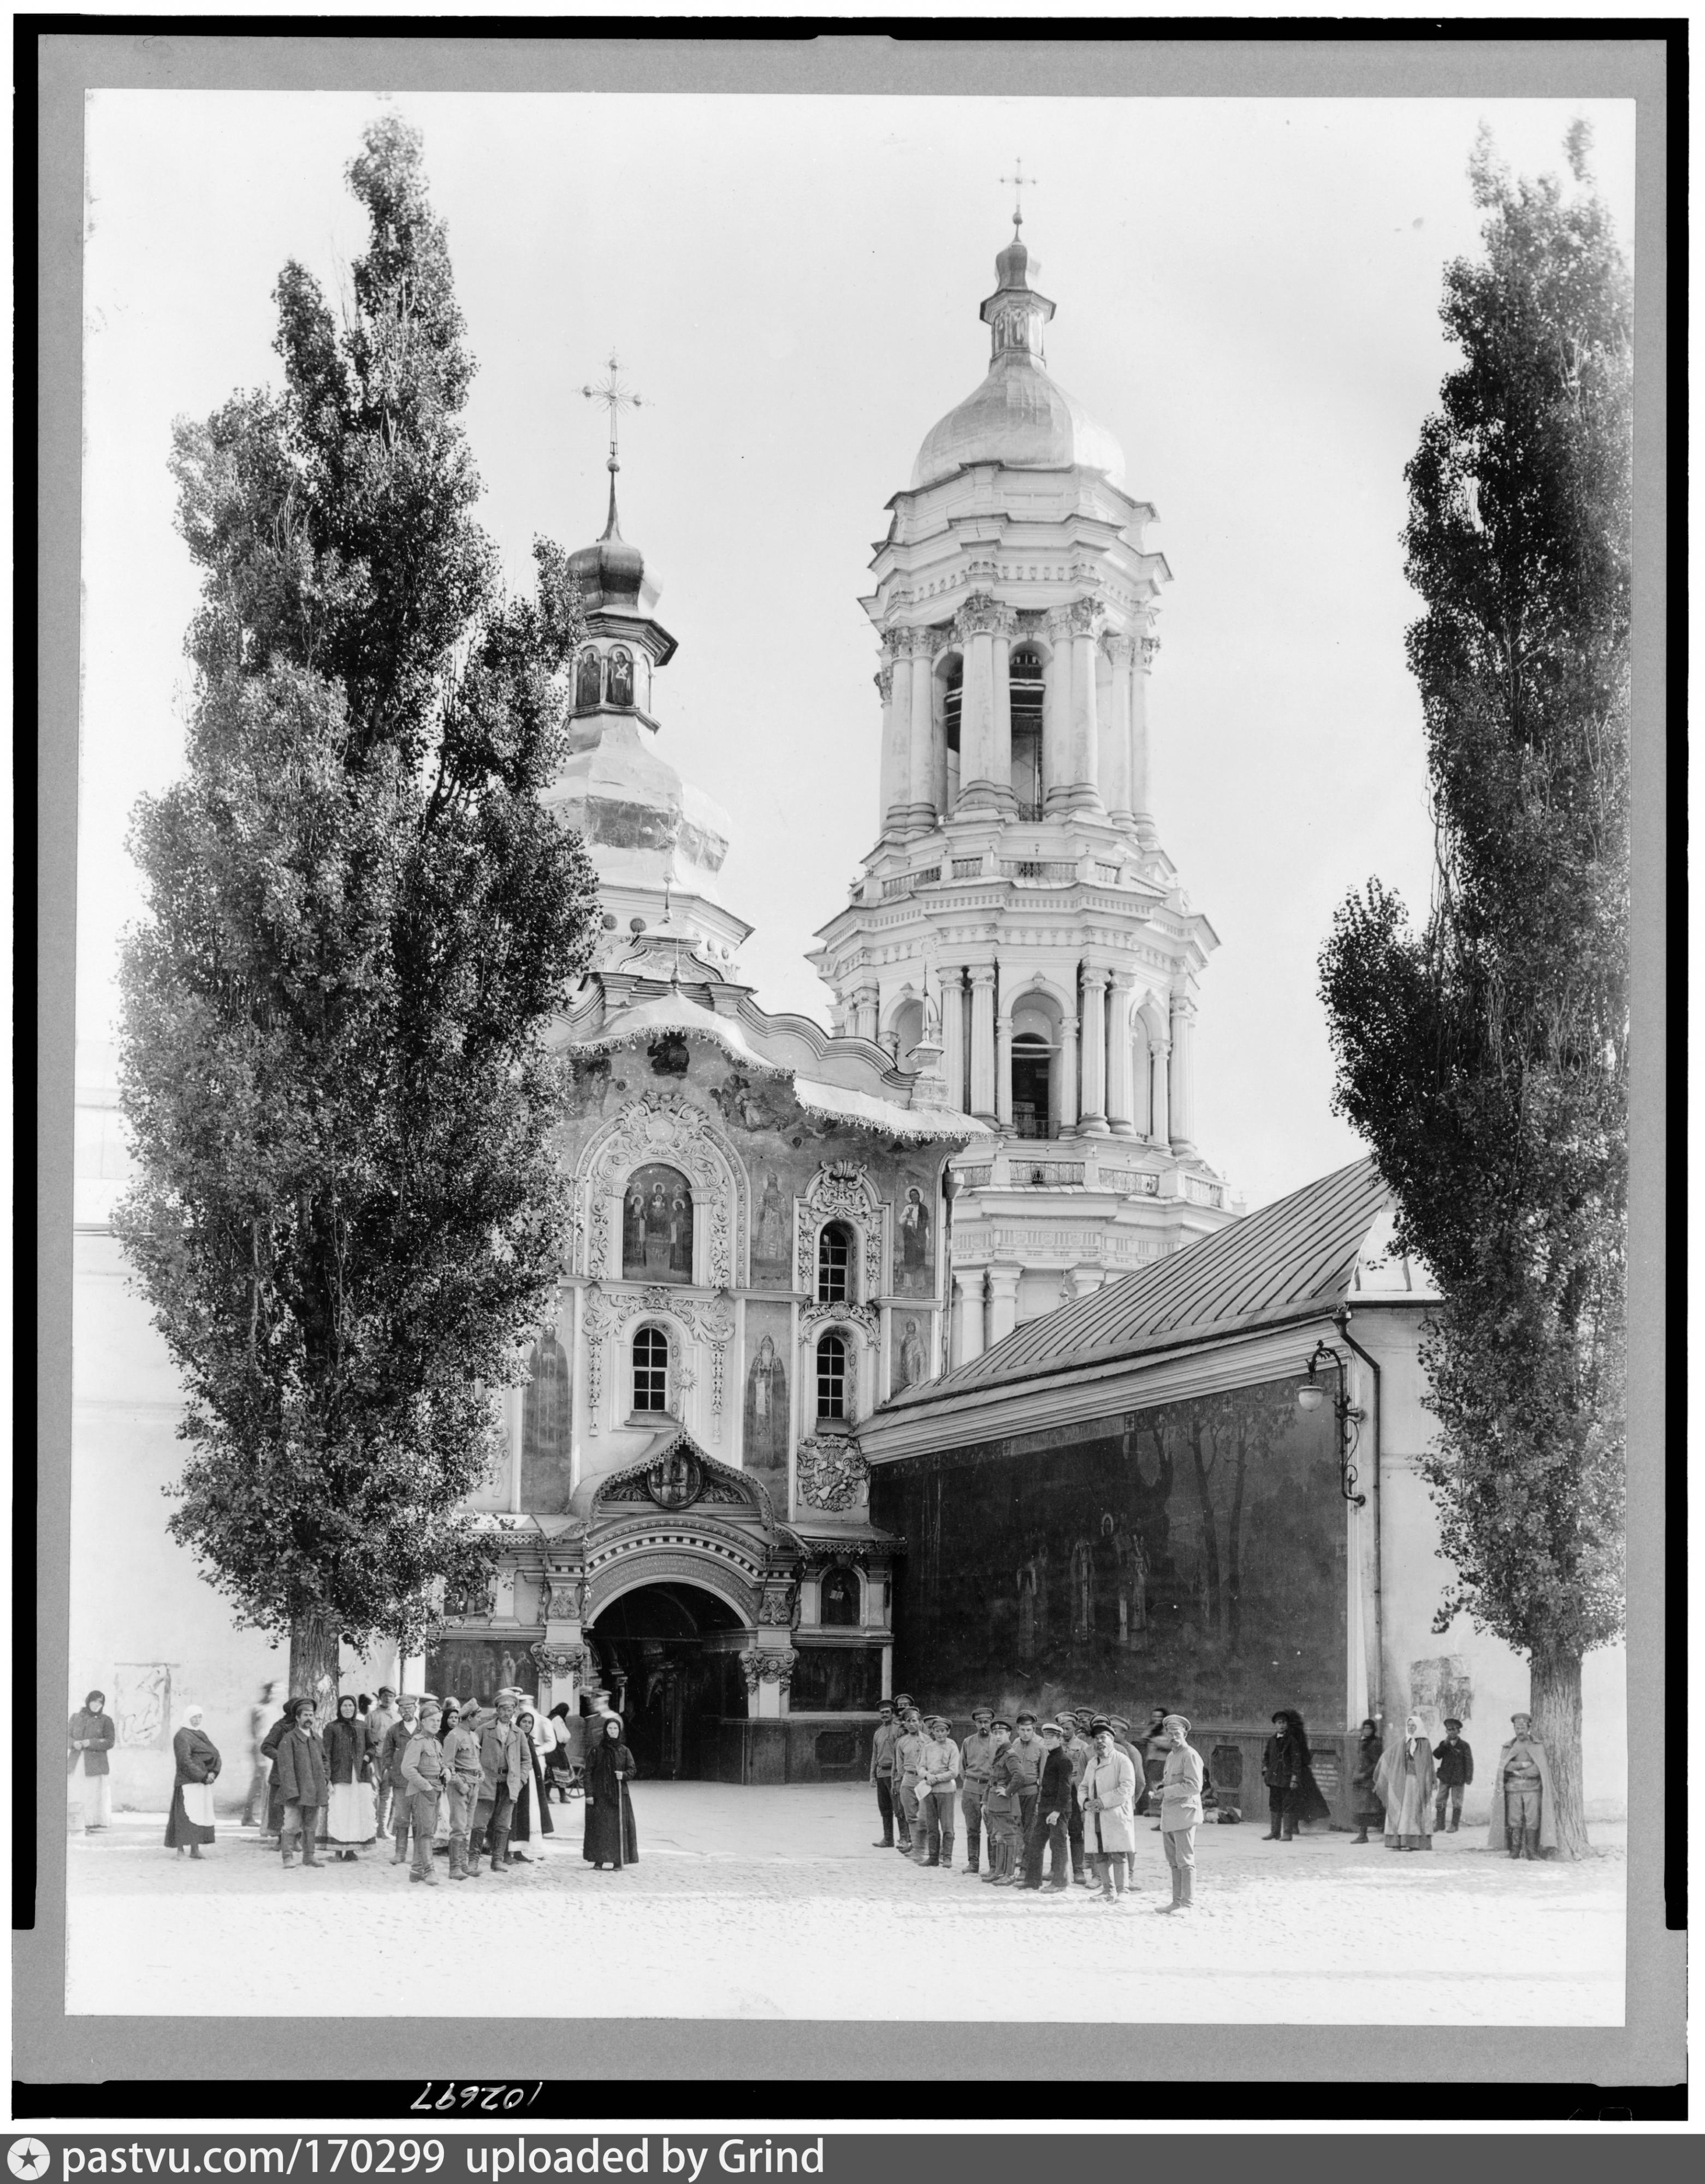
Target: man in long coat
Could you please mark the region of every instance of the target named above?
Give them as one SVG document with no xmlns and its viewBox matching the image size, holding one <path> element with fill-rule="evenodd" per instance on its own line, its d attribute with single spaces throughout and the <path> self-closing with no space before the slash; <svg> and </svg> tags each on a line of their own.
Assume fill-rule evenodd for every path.
<svg viewBox="0 0 1705 2184">
<path fill-rule="evenodd" d="M 1532 1733 L 1531 1715 L 1520 1711 L 1512 1717 L 1513 1737 L 1501 1747 L 1492 1786 L 1492 1806 L 1488 1839 L 1490 1849 L 1506 1850 L 1510 1857 L 1530 1858 L 1557 1848 L 1554 1788 L 1546 1747 Z"/>
<path fill-rule="evenodd" d="M 479 1730 L 482 1777 L 468 1869 L 470 1877 L 476 1875 L 482 1851 L 490 1848 L 490 1872 L 494 1875 L 508 1871 L 507 1846 L 514 1804 L 529 1776 L 530 1762 L 521 1732 L 515 1727 L 511 1695 L 506 1691 L 499 1695 L 493 1719 Z"/>
<path fill-rule="evenodd" d="M 319 1819 L 328 1801 L 329 1786 L 320 1736 L 315 1731 L 313 1701 L 304 1696 L 293 1700 L 287 1713 L 291 1725 L 276 1744 L 275 1757 L 276 1774 L 283 1808 L 280 1841 L 284 1868 L 295 1866 L 295 1844 L 298 1832 L 304 1841 L 303 1864 L 305 1869 L 319 1865 L 315 1850 Z"/>
<path fill-rule="evenodd" d="M 1135 1849 L 1134 1816 L 1136 1773 L 1133 1759 L 1119 1748 L 1110 1719 L 1095 1716 L 1090 1725 L 1095 1746 L 1078 1789 L 1086 1853 L 1093 1862 L 1105 1901 L 1117 1903 L 1126 1886 L 1128 1860 Z"/>
<path fill-rule="evenodd" d="M 110 1765 L 108 1755 L 115 1743 L 115 1724 L 104 1711 L 104 1693 L 92 1689 L 86 1696 L 83 1707 L 70 1719 L 68 1738 L 70 1769 L 80 1772 L 84 1784 L 82 1793 L 85 1833 L 105 1830 L 109 1825 L 111 1815 Z"/>
<path fill-rule="evenodd" d="M 1041 1727 L 1045 1752 L 1034 1809 L 1034 1816 L 1027 1842 L 1024 1887 L 1033 1891 L 1043 1888 L 1042 1870 L 1045 1852 L 1048 1854 L 1050 1867 L 1049 1887 L 1053 1893 L 1067 1892 L 1068 1818 L 1076 1794 L 1070 1759 L 1058 1722 L 1047 1722 Z"/>
</svg>

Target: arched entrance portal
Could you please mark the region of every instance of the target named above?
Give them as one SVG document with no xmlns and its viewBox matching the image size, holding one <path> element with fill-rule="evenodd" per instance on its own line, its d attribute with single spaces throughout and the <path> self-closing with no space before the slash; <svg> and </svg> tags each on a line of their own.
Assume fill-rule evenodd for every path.
<svg viewBox="0 0 1705 2184">
<path fill-rule="evenodd" d="M 620 1596 L 600 1610 L 586 1630 L 643 1776 L 666 1780 L 716 1779 L 720 1721 L 743 1719 L 748 1708 L 738 1654 L 749 1638 L 735 1610 L 714 1593 L 683 1580 L 673 1580 L 639 1586 Z"/>
</svg>

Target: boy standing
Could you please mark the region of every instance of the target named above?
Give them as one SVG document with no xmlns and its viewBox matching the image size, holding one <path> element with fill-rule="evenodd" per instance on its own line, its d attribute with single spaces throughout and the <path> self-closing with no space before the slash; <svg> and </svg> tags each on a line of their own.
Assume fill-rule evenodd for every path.
<svg viewBox="0 0 1705 2184">
<path fill-rule="evenodd" d="M 1473 1754 L 1461 1735 L 1463 1724 L 1459 1718 L 1445 1719 L 1446 1738 L 1433 1751 L 1437 1770 L 1435 1821 L 1435 1833 L 1458 1831 L 1465 1788 L 1473 1781 Z"/>
</svg>

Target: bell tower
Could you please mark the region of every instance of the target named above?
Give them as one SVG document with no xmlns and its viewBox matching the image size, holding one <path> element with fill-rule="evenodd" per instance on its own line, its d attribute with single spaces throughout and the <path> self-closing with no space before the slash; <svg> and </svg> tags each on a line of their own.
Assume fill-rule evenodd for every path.
<svg viewBox="0 0 1705 2184">
<path fill-rule="evenodd" d="M 880 1039 L 905 1067 L 932 1060 L 913 1052 L 936 1017 L 947 1100 L 999 1132 L 955 1160 L 956 1362 L 1060 1301 L 1224 1223 L 1238 1209 L 1194 1142 L 1194 1040 L 1199 979 L 1217 941 L 1162 846 L 1151 788 L 1149 692 L 1158 649 L 1156 609 L 1171 571 L 1145 537 L 1156 510 L 1126 492 L 1121 447 L 1045 370 L 1045 340 L 1055 315 L 1015 211 L 1012 238 L 996 255 L 995 290 L 978 308 L 991 344 L 986 377 L 928 434 L 871 564 L 875 589 L 862 601 L 880 643 L 881 751 L 878 833 L 845 908 L 821 929 L 812 961 L 836 995 L 837 1028 Z"/>
</svg>

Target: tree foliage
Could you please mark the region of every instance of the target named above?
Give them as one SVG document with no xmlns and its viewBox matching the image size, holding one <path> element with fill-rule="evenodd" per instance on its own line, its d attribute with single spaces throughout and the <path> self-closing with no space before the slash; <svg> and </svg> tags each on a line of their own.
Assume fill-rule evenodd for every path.
<svg viewBox="0 0 1705 2184">
<path fill-rule="evenodd" d="M 417 135 L 393 116 L 370 125 L 348 178 L 371 223 L 340 328 L 314 278 L 293 262 L 276 287 L 283 388 L 236 395 L 209 421 L 176 428 L 180 529 L 204 578 L 187 649 L 198 670 L 184 777 L 137 811 L 131 839 L 149 910 L 125 946 L 120 1092 L 139 1168 L 115 1224 L 186 1385 L 188 1456 L 169 1528 L 251 1624 L 293 1634 L 293 1682 L 309 1688 L 343 1634 L 420 1640 L 439 1584 L 465 1588 L 490 1566 L 491 1547 L 462 1505 L 498 1452 L 490 1390 L 519 1378 L 518 1350 L 560 1267 L 569 1210 L 549 1138 L 559 1084 L 540 1034 L 588 961 L 596 889 L 583 848 L 538 801 L 562 755 L 560 676 L 580 627 L 562 554 L 541 540 L 536 599 L 504 597 L 492 548 L 471 518 L 479 485 L 459 417 L 472 373 L 442 226 L 427 203 Z"/>
<path fill-rule="evenodd" d="M 1627 1082 L 1628 731 L 1631 392 L 1629 275 L 1587 171 L 1585 130 L 1577 124 L 1567 144 L 1575 185 L 1512 180 L 1482 136 L 1469 172 L 1485 220 L 1485 258 L 1448 268 L 1441 316 L 1462 354 L 1407 469 L 1407 573 L 1425 605 L 1407 642 L 1423 702 L 1436 843 L 1434 898 L 1424 931 L 1412 933 L 1402 902 L 1375 881 L 1341 906 L 1322 959 L 1323 988 L 1337 1061 L 1336 1105 L 1368 1141 L 1396 1199 L 1399 1245 L 1430 1265 L 1445 1296 L 1424 1345 L 1440 1435 L 1427 1467 L 1454 1576 L 1440 1608 L 1440 1626 L 1464 1609 L 1551 1674 L 1611 1640 L 1621 1630 Z"/>
</svg>

